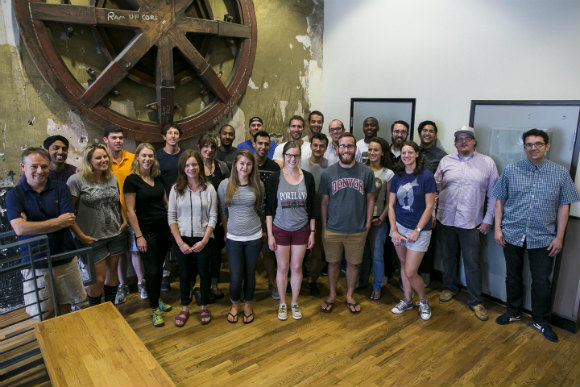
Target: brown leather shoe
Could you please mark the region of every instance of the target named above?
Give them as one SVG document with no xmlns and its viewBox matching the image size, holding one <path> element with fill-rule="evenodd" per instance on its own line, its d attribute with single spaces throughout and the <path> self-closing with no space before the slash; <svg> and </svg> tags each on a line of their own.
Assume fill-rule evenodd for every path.
<svg viewBox="0 0 580 387">
<path fill-rule="evenodd" d="M 447 302 L 451 300 L 454 296 L 455 294 L 449 290 L 448 289 L 444 289 L 440 294 L 439 299 L 443 302 Z"/>
<path fill-rule="evenodd" d="M 486 308 L 483 304 L 478 304 L 471 308 L 476 316 L 476 317 L 482 321 L 487 321 L 488 319 L 488 312 Z"/>
</svg>

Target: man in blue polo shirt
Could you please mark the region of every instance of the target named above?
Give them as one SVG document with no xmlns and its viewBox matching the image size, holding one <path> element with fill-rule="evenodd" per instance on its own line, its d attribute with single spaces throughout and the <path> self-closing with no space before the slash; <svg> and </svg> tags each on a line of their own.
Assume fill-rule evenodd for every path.
<svg viewBox="0 0 580 387">
<path fill-rule="evenodd" d="M 47 234 L 51 255 L 74 250 L 75 246 L 70 229 L 75 222 L 75 209 L 68 186 L 61 181 L 48 178 L 50 161 L 50 157 L 47 151 L 41 148 L 29 148 L 23 152 L 20 165 L 26 180 L 8 192 L 6 200 L 8 219 L 20 241 L 29 239 L 40 234 Z M 71 304 L 83 301 L 86 297 L 76 257 L 53 263 L 53 274 L 59 314 L 71 312 Z M 38 263 L 33 271 L 29 269 L 23 270 L 23 288 L 27 312 L 38 319 L 42 313 L 44 319 L 53 314 L 54 308 L 49 289 L 48 270 L 46 263 Z M 41 301 L 41 312 L 37 307 L 33 281 L 36 276 Z M 26 245 L 21 248 L 21 253 L 26 253 L 28 249 Z M 22 262 L 29 262 L 27 257 Z M 37 259 L 36 255 L 32 258 Z"/>
<path fill-rule="evenodd" d="M 538 129 L 531 129 L 522 135 L 524 148 L 527 158 L 505 167 L 491 194 L 497 199 L 495 207 L 495 240 L 504 250 L 506 265 L 507 312 L 497 318 L 496 323 L 503 325 L 521 320 L 521 314 L 523 306 L 523 289 L 522 274 L 524 253 L 527 249 L 532 279 L 532 312 L 533 326 L 541 332 L 548 340 L 555 342 L 559 339 L 548 322 L 551 314 L 551 286 L 550 277 L 553 266 L 553 260 L 561 251 L 569 214 L 570 204 L 580 200 L 567 169 L 546 159 L 545 155 L 550 149 L 549 138 L 546 132 Z"/>
<path fill-rule="evenodd" d="M 247 149 L 254 153 L 255 153 L 255 143 L 254 138 L 257 133 L 263 130 L 263 120 L 259 117 L 256 116 L 249 119 L 249 127 L 250 139 L 238 145 L 238 149 Z M 270 148 L 267 154 L 267 158 L 272 159 L 277 145 L 274 141 L 270 140 Z"/>
</svg>

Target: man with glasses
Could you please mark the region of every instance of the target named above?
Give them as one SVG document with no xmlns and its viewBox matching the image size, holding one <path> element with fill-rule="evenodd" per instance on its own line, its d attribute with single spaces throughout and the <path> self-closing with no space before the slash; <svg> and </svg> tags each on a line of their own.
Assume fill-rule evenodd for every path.
<svg viewBox="0 0 580 387">
<path fill-rule="evenodd" d="M 459 251 L 463 257 L 468 295 L 468 303 L 478 319 L 484 321 L 488 320 L 488 312 L 482 301 L 482 274 L 480 254 L 481 235 L 487 235 L 491 230 L 494 214 L 495 199 L 491 194 L 499 175 L 493 159 L 475 151 L 476 143 L 474 128 L 464 126 L 455 132 L 455 145 L 458 151 L 442 158 L 436 171 L 435 176 L 438 192 L 437 219 L 439 223 L 439 241 L 442 251 L 444 289 L 439 296 L 440 301 L 445 302 L 450 301 L 459 290 L 458 271 Z"/>
<path fill-rule="evenodd" d="M 333 310 L 336 298 L 336 287 L 340 270 L 340 263 L 344 253 L 347 263 L 346 272 L 347 290 L 345 302 L 350 313 L 358 314 L 362 309 L 353 297 L 367 234 L 370 228 L 373 214 L 375 183 L 374 174 L 369 167 L 355 160 L 356 148 L 355 139 L 351 133 L 343 133 L 338 140 L 339 156 L 339 162 L 330 166 L 322 173 L 318 192 L 322 195 L 321 210 L 324 248 L 328 265 L 329 296 L 321 305 L 322 312 L 329 313 Z"/>
<path fill-rule="evenodd" d="M 441 159 L 448 154 L 437 146 L 437 135 L 438 129 L 435 122 L 427 120 L 420 123 L 417 130 L 420 141 L 420 152 L 424 159 L 426 169 L 435 174 L 437 168 Z M 428 249 L 423 259 L 419 268 L 419 272 L 425 282 L 425 286 L 429 286 L 431 278 L 431 273 L 433 269 L 434 254 L 435 250 L 436 238 L 431 238 Z M 432 227 L 436 228 L 436 222 L 433 222 Z"/>
<path fill-rule="evenodd" d="M 389 154 L 391 165 L 395 165 L 400 159 L 400 154 L 402 145 L 407 139 L 409 132 L 409 125 L 406 121 L 400 120 L 396 120 L 391 126 L 391 151 Z"/>
<path fill-rule="evenodd" d="M 532 278 L 532 312 L 533 326 L 537 329 L 549 340 L 554 342 L 558 341 L 558 337 L 549 324 L 551 313 L 551 285 L 550 278 L 553 266 L 553 259 L 561 252 L 571 204 L 580 200 L 567 169 L 546 159 L 546 153 L 550 150 L 549 138 L 546 132 L 533 128 L 522 135 L 526 158 L 505 167 L 491 194 L 497 199 L 495 206 L 495 228 L 494 237 L 497 244 L 503 247 L 506 264 L 507 311 L 496 319 L 496 323 L 503 325 L 521 320 L 524 295 L 522 277 L 524 254 L 527 250 Z"/>
<path fill-rule="evenodd" d="M 337 119 L 333 119 L 329 124 L 329 134 L 331 138 L 332 142 L 327 148 L 324 157 L 328 160 L 328 164 L 331 165 L 337 163 L 339 160 L 339 154 L 338 141 L 340 137 L 345 133 L 345 129 L 343 123 Z M 355 160 L 361 163 L 362 157 L 360 152 L 357 147 L 355 154 Z"/>
<path fill-rule="evenodd" d="M 300 165 L 307 161 L 310 156 L 311 156 L 310 143 L 302 139 L 302 135 L 304 131 L 304 124 L 305 122 L 303 117 L 296 115 L 291 117 L 288 124 L 289 141 L 293 141 L 297 143 L 301 148 L 301 156 Z M 276 149 L 272 158 L 276 162 L 277 162 L 281 168 L 283 165 L 283 149 L 286 143 L 286 142 L 279 144 Z"/>
</svg>

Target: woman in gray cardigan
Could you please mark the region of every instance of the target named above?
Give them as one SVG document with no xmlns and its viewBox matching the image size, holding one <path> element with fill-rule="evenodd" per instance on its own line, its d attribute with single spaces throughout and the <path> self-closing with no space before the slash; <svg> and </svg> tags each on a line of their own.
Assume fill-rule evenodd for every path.
<svg viewBox="0 0 580 387">
<path fill-rule="evenodd" d="M 189 305 L 191 301 L 191 284 L 196 264 L 200 277 L 200 287 L 201 297 L 200 320 L 202 325 L 207 324 L 211 321 L 211 314 L 208 309 L 210 286 L 210 254 L 212 245 L 213 233 L 218 217 L 216 190 L 202 171 L 203 163 L 199 151 L 187 150 L 180 156 L 178 163 L 178 176 L 175 184 L 170 191 L 168 210 L 168 220 L 170 229 L 175 241 L 173 248 L 173 253 L 178 260 L 180 279 L 180 291 L 182 310 L 175 319 L 175 326 L 182 327 L 189 317 Z"/>
</svg>

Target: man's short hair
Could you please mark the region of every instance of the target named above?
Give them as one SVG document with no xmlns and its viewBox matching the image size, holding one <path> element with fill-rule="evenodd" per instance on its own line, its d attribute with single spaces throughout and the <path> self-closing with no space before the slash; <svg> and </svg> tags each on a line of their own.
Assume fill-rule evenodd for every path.
<svg viewBox="0 0 580 387">
<path fill-rule="evenodd" d="M 548 133 L 544 131 L 536 128 L 523 132 L 522 139 L 525 145 L 526 138 L 530 136 L 538 136 L 542 137 L 545 143 L 545 144 L 549 144 L 549 138 Z"/>
<path fill-rule="evenodd" d="M 364 121 L 369 120 L 369 119 L 375 122 L 375 123 L 377 127 L 378 130 L 379 128 L 379 123 L 377 118 L 370 116 L 368 117 L 366 117 L 363 121 L 363 125 L 364 123 Z"/>
<path fill-rule="evenodd" d="M 418 134 L 420 135 L 423 128 L 428 125 L 432 125 L 434 128 L 436 134 L 438 133 L 438 129 L 436 124 L 435 123 L 435 122 L 429 120 L 425 120 L 420 123 L 417 130 L 418 130 Z"/>
<path fill-rule="evenodd" d="M 302 126 L 304 127 L 305 125 L 305 121 L 303 117 L 298 115 L 294 115 L 289 119 L 288 123 L 288 127 L 290 126 L 292 121 L 294 120 L 298 120 L 302 122 Z"/>
<path fill-rule="evenodd" d="M 314 115 L 320 115 L 322 117 L 322 121 L 324 124 L 324 117 L 323 113 L 317 110 L 315 110 L 311 112 L 310 113 L 308 117 L 308 121 L 310 121 L 313 114 Z"/>
<path fill-rule="evenodd" d="M 116 125 L 111 125 L 104 129 L 103 133 L 103 137 L 107 137 L 112 133 L 119 133 L 119 132 L 123 133 L 123 129 L 120 126 Z"/>
<path fill-rule="evenodd" d="M 26 162 L 26 158 L 30 155 L 33 154 L 37 154 L 44 158 L 48 161 L 50 162 L 50 156 L 47 150 L 39 147 L 30 147 L 26 149 L 22 152 L 21 158 L 21 162 L 24 164 Z"/>
<path fill-rule="evenodd" d="M 312 135 L 311 142 L 312 143 L 314 139 L 317 139 L 325 142 L 326 146 L 328 146 L 329 141 L 327 136 L 323 133 L 315 133 Z"/>
<path fill-rule="evenodd" d="M 409 125 L 406 121 L 402 120 L 398 120 L 394 122 L 393 122 L 391 126 L 391 132 L 392 132 L 394 127 L 396 124 L 400 124 L 406 127 L 406 128 L 409 132 Z"/>
<path fill-rule="evenodd" d="M 60 135 L 55 135 L 47 137 L 44 141 L 43 144 L 44 149 L 48 150 L 49 148 L 54 142 L 59 141 L 63 142 L 68 149 L 69 145 L 69 141 L 64 136 Z"/>
<path fill-rule="evenodd" d="M 332 121 L 331 119 L 331 122 L 335 121 L 340 123 L 341 129 L 344 129 L 345 128 L 343 122 L 341 120 L 337 119 L 333 119 Z"/>
<path fill-rule="evenodd" d="M 182 136 L 182 129 L 176 124 L 168 124 L 163 127 L 162 134 L 165 136 L 170 128 L 174 128 L 178 130 L 180 137 Z"/>
<path fill-rule="evenodd" d="M 356 144 L 356 139 L 352 133 L 348 132 L 345 132 L 341 134 L 338 139 L 339 140 L 346 137 L 352 137 Z"/>
<path fill-rule="evenodd" d="M 269 141 L 270 140 L 270 136 L 269 133 L 263 130 L 262 130 L 258 132 L 254 135 L 254 141 L 257 141 L 257 138 L 258 136 L 263 137 L 267 137 Z"/>
<path fill-rule="evenodd" d="M 222 131 L 222 130 L 227 127 L 231 127 L 234 131 L 235 134 L 235 129 L 232 125 L 228 124 L 224 124 L 226 125 L 221 126 L 218 132 L 220 135 Z"/>
</svg>

